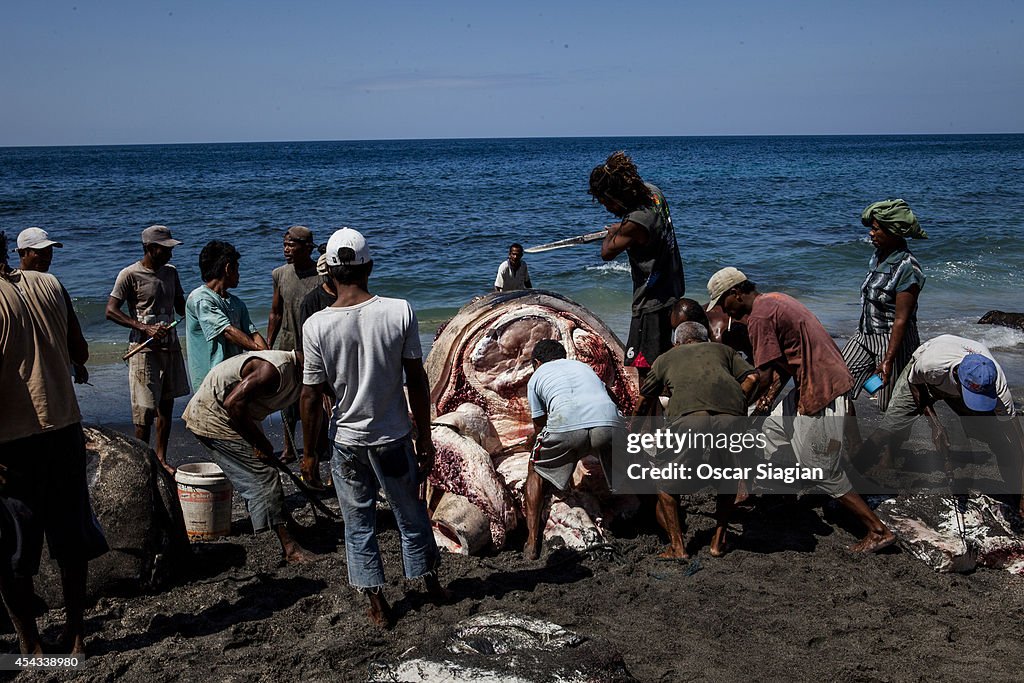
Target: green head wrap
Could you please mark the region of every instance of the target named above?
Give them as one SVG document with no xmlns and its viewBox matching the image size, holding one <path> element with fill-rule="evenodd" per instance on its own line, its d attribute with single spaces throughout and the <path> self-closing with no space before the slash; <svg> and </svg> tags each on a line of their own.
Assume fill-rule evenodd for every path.
<svg viewBox="0 0 1024 683">
<path fill-rule="evenodd" d="M 917 218 L 906 202 L 901 199 L 895 199 L 876 202 L 864 209 L 861 217 L 862 225 L 871 228 L 873 221 L 877 221 L 880 227 L 895 235 L 905 238 L 924 239 L 928 238 L 927 234 L 920 226 Z"/>
</svg>

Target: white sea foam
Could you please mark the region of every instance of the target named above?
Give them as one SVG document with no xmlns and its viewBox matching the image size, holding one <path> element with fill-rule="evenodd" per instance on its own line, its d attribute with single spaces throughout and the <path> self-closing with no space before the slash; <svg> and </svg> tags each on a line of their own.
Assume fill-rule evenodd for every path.
<svg viewBox="0 0 1024 683">
<path fill-rule="evenodd" d="M 586 266 L 584 270 L 589 272 L 612 273 L 620 272 L 625 273 L 630 273 L 630 267 L 628 262 L 622 261 L 611 261 L 597 265 L 592 265 Z"/>
</svg>

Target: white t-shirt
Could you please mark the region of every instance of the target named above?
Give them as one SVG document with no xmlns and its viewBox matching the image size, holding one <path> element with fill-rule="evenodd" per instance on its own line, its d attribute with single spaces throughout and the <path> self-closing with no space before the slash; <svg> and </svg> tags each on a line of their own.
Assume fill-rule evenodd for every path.
<svg viewBox="0 0 1024 683">
<path fill-rule="evenodd" d="M 601 426 L 620 427 L 624 422 L 607 392 L 605 385 L 589 365 L 573 359 L 561 359 L 543 363 L 533 374 L 528 383 L 527 390 L 532 419 L 547 415 L 546 430 L 552 433 L 556 433 Z"/>
<path fill-rule="evenodd" d="M 332 417 L 333 438 L 337 444 L 369 446 L 383 445 L 404 438 L 411 430 L 408 403 L 403 390 L 403 359 L 422 358 L 416 314 L 406 300 L 375 296 L 365 302 L 352 307 L 329 307 L 311 316 L 302 327 L 304 359 L 303 384 L 308 385 L 331 384 L 337 398 Z"/>
<path fill-rule="evenodd" d="M 521 261 L 519 266 L 514 273 L 506 259 L 499 267 L 494 286 L 504 291 L 509 291 L 526 289 L 529 278 L 526 261 Z"/>
<path fill-rule="evenodd" d="M 953 369 L 960 364 L 965 356 L 971 354 L 978 354 L 993 360 L 997 371 L 996 388 L 998 400 L 995 410 L 996 415 L 1011 416 L 1015 415 L 1012 397 L 1007 385 L 1004 372 L 987 347 L 981 342 L 952 335 L 941 335 L 922 344 L 913 354 L 908 370 L 908 381 L 912 384 L 925 384 L 935 389 L 938 394 L 955 398 L 961 396 L 960 388 L 953 376 Z"/>
</svg>

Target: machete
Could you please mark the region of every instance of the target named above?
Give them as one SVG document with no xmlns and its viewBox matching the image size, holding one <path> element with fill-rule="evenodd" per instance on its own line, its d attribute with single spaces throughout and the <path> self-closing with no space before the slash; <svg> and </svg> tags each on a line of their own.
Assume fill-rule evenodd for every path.
<svg viewBox="0 0 1024 683">
<path fill-rule="evenodd" d="M 608 228 L 595 232 L 577 236 L 561 240 L 524 249 L 524 253 L 537 253 L 603 240 L 608 232 Z"/>
</svg>

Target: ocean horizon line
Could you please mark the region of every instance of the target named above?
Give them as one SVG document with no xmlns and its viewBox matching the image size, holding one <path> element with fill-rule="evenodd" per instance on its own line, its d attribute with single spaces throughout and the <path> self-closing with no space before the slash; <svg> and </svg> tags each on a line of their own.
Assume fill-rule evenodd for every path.
<svg viewBox="0 0 1024 683">
<path fill-rule="evenodd" d="M 148 148 L 161 147 L 175 148 L 201 146 L 279 145 L 304 144 L 349 144 L 419 142 L 464 142 L 558 140 L 616 140 L 649 139 L 681 140 L 752 139 L 790 139 L 911 138 L 947 138 L 1012 137 L 1024 135 L 1024 131 L 1017 132 L 895 133 L 822 133 L 800 134 L 759 134 L 737 133 L 676 135 L 648 135 L 626 134 L 621 135 L 531 136 L 447 137 L 443 136 L 416 138 L 410 137 L 380 138 L 264 140 L 148 142 L 77 144 L 60 144 L 0 145 L 0 150 Z"/>
</svg>

